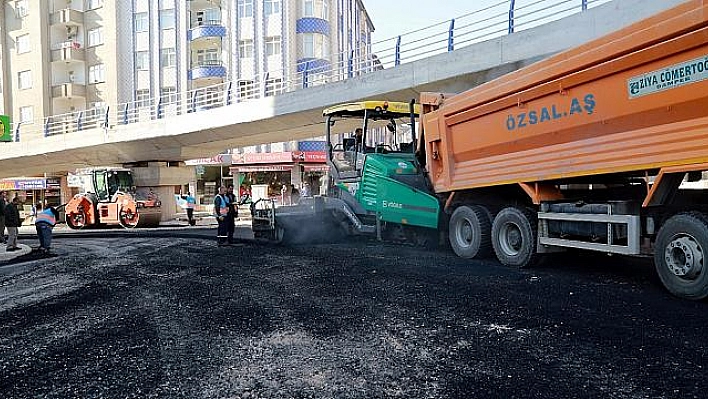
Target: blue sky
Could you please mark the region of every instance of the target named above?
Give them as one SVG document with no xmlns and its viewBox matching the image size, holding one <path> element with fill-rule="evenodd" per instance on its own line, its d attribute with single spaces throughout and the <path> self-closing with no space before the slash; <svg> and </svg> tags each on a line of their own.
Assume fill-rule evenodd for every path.
<svg viewBox="0 0 708 399">
<path fill-rule="evenodd" d="M 499 3 L 499 0 L 441 0 L 435 1 L 411 0 L 364 0 L 364 4 L 376 28 L 373 34 L 373 42 L 391 38 L 400 34 L 442 22 L 479 9 L 489 5 Z"/>
</svg>

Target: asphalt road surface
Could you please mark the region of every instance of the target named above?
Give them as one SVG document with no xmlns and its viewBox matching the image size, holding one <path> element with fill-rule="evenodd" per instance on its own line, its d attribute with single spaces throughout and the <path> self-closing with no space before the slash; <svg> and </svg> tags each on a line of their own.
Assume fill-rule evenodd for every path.
<svg viewBox="0 0 708 399">
<path fill-rule="evenodd" d="M 44 258 L 32 254 L 16 263 L 0 265 L 0 398 L 704 398 L 708 395 L 707 348 L 708 304 L 675 299 L 663 290 L 649 263 L 616 257 L 564 255 L 530 270 L 514 270 L 492 262 L 468 262 L 447 251 L 433 252 L 409 247 L 363 242 L 278 248 L 249 242 L 218 249 L 212 240 L 165 234 L 153 237 L 55 237 L 56 257 Z"/>
</svg>

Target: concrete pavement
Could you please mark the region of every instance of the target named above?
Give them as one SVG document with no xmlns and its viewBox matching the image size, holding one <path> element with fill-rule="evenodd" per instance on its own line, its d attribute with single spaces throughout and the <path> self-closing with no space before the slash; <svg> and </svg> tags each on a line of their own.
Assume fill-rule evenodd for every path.
<svg viewBox="0 0 708 399">
<path fill-rule="evenodd" d="M 31 252 L 32 248 L 24 244 L 18 244 L 19 250 L 10 252 L 6 252 L 6 244 L 0 244 L 0 263 L 13 259 L 19 256 L 25 255 Z"/>
</svg>

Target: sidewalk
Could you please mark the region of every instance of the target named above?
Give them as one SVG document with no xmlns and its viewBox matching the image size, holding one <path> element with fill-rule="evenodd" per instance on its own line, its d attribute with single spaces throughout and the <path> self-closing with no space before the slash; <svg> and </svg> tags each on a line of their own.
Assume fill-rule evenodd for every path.
<svg viewBox="0 0 708 399">
<path fill-rule="evenodd" d="M 15 258 L 19 256 L 25 255 L 31 252 L 32 248 L 26 245 L 22 244 L 18 244 L 19 250 L 10 252 L 6 252 L 6 244 L 0 244 L 0 262 L 4 262 Z"/>
</svg>

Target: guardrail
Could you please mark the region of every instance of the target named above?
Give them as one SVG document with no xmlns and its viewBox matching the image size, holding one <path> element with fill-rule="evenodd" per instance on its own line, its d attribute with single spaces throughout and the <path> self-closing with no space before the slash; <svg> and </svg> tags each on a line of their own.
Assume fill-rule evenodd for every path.
<svg viewBox="0 0 708 399">
<path fill-rule="evenodd" d="M 523 2 L 514 0 L 504 0 L 444 22 L 438 23 L 391 38 L 372 43 L 358 54 L 353 52 L 334 54 L 325 62 L 315 60 L 299 63 L 293 71 L 280 70 L 258 75 L 251 80 L 230 81 L 207 87 L 181 92 L 171 92 L 155 97 L 47 117 L 43 120 L 25 121 L 13 124 L 14 141 L 19 141 L 25 135 L 39 138 L 97 128 L 107 129 L 111 126 L 147 121 L 209 109 L 340 81 L 427 58 L 439 54 L 452 51 L 484 41 L 545 24 L 611 1 L 606 0 L 532 0 Z"/>
</svg>

